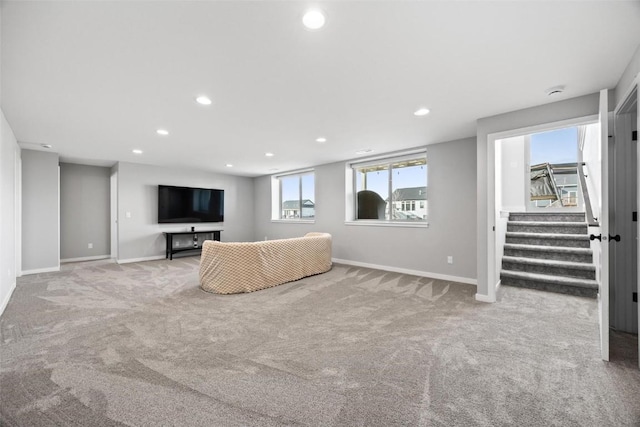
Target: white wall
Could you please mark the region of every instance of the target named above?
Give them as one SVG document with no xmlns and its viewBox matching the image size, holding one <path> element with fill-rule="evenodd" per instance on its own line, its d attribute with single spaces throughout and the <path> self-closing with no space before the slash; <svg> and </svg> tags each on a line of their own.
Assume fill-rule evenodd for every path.
<svg viewBox="0 0 640 427">
<path fill-rule="evenodd" d="M 165 249 L 165 239 L 161 232 L 170 231 L 188 231 L 193 225 L 197 230 L 212 229 L 223 229 L 221 241 L 252 241 L 254 236 L 253 227 L 254 208 L 253 193 L 253 180 L 249 178 L 185 169 L 179 169 L 120 162 L 117 169 L 118 173 L 118 262 L 164 257 Z M 157 195 L 159 184 L 167 185 L 221 189 L 225 190 L 225 223 L 175 224 L 158 224 L 157 217 L 158 200 Z"/>
<path fill-rule="evenodd" d="M 582 161 L 584 164 L 584 171 L 586 176 L 585 180 L 592 210 L 593 216 L 597 218 L 601 218 L 601 209 L 600 205 L 601 195 L 601 186 L 602 172 L 601 161 L 600 128 L 598 124 L 585 125 L 585 141 L 582 150 Z"/>
<path fill-rule="evenodd" d="M 59 175 L 58 154 L 44 151 L 22 150 L 22 272 L 26 274 L 48 271 L 55 271 L 59 269 Z"/>
<path fill-rule="evenodd" d="M 60 163 L 60 231 L 61 257 L 62 261 L 75 260 L 110 256 L 110 168 L 104 167 L 66 163 Z M 92 248 L 87 247 L 91 242 Z"/>
<path fill-rule="evenodd" d="M 614 92 L 615 96 L 614 100 L 616 105 L 625 99 L 627 92 L 631 86 L 634 79 L 640 72 L 640 43 L 638 47 L 622 75 L 616 87 Z"/>
<path fill-rule="evenodd" d="M 3 312 L 16 285 L 16 249 L 17 245 L 16 232 L 16 159 L 19 159 L 20 151 L 12 130 L 5 118 L 4 114 L 0 109 L 0 230 L 0 315 Z"/>
<path fill-rule="evenodd" d="M 346 261 L 424 273 L 433 277 L 448 276 L 474 283 L 476 275 L 475 184 L 475 138 L 444 143 L 427 146 L 429 182 L 429 228 L 391 227 L 356 225 L 345 225 L 345 161 L 315 167 L 316 193 L 316 219 L 314 224 L 296 224 L 271 221 L 271 176 L 255 178 L 255 240 L 301 236 L 310 231 L 321 231 L 331 233 L 333 237 L 333 257 Z M 454 256 L 454 265 L 447 264 L 447 255 Z"/>
<path fill-rule="evenodd" d="M 497 148 L 500 150 L 501 162 L 500 168 L 501 174 L 501 210 L 511 212 L 521 212 L 526 210 L 526 181 L 527 175 L 526 154 L 526 146 L 525 142 L 526 136 L 523 135 L 515 137 L 503 139 Z"/>
<path fill-rule="evenodd" d="M 494 181 L 495 165 L 495 152 L 493 142 L 489 151 L 488 135 L 502 132 L 566 120 L 591 116 L 598 113 L 599 99 L 599 93 L 588 95 L 490 117 L 479 119 L 477 125 L 477 254 L 478 299 L 489 299 L 489 280 L 494 286 L 497 282 L 497 278 L 492 274 L 490 280 L 488 251 L 495 252 L 495 239 L 493 228 L 495 224 L 495 216 L 489 216 L 489 209 L 493 210 L 496 202 Z"/>
</svg>

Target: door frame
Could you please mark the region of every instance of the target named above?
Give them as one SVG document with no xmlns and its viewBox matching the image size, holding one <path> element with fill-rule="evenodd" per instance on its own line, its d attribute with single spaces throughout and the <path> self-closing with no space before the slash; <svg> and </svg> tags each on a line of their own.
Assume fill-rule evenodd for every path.
<svg viewBox="0 0 640 427">
<path fill-rule="evenodd" d="M 636 99 L 636 103 L 637 125 L 640 125 L 640 72 L 635 77 L 632 82 L 622 95 L 614 110 L 613 116 L 614 118 L 614 123 L 621 111 L 629 102 L 633 102 L 631 97 L 635 95 Z M 636 154 L 637 168 L 636 174 L 637 192 L 636 196 L 637 198 L 636 210 L 640 212 L 640 149 L 638 149 Z M 639 267 L 640 265 L 640 225 L 638 228 L 638 235 L 636 236 L 637 248 L 637 257 L 636 262 Z M 640 270 L 638 274 L 636 286 L 636 291 L 640 296 Z M 640 334 L 640 303 L 637 304 L 638 316 L 638 330 Z M 638 343 L 638 353 L 640 356 L 640 340 Z M 637 365 L 640 367 L 640 357 Z"/>
<path fill-rule="evenodd" d="M 119 234 L 118 213 L 118 171 L 112 169 L 110 177 L 110 257 L 117 262 L 118 259 Z"/>
<path fill-rule="evenodd" d="M 497 195 L 501 193 L 501 181 L 495 177 L 498 166 L 497 162 L 499 158 L 496 141 L 519 136 L 570 127 L 590 124 L 598 122 L 598 114 L 545 123 L 504 131 L 489 133 L 487 137 L 487 162 L 488 188 L 494 190 L 493 203 L 487 203 L 487 216 L 489 223 L 487 230 L 487 245 L 486 249 L 488 270 L 487 275 L 487 297 L 476 295 L 476 299 L 485 302 L 495 302 L 497 291 L 500 285 L 499 268 L 497 257 L 500 236 L 495 231 L 500 215 L 500 208 L 496 205 L 500 199 Z"/>
</svg>

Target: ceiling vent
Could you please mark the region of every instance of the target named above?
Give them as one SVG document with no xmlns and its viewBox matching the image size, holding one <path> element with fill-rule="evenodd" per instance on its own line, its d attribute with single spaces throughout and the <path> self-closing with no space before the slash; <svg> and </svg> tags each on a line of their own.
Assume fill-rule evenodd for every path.
<svg viewBox="0 0 640 427">
<path fill-rule="evenodd" d="M 554 86 L 556 87 L 548 88 L 546 92 L 548 96 L 551 96 L 558 95 L 564 92 L 564 86 Z"/>
</svg>

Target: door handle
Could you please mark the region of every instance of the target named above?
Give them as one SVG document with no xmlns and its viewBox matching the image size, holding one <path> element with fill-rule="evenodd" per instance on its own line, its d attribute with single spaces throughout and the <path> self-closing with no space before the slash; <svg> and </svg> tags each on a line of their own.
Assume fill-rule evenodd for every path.
<svg viewBox="0 0 640 427">
<path fill-rule="evenodd" d="M 617 235 L 613 236 L 609 235 L 609 241 L 615 240 L 613 241 L 619 242 L 621 240 L 620 235 Z"/>
<path fill-rule="evenodd" d="M 589 237 L 591 241 L 596 240 L 596 239 L 600 241 L 602 241 L 602 237 L 601 235 L 597 235 L 597 236 L 593 234 L 592 233 Z"/>
</svg>

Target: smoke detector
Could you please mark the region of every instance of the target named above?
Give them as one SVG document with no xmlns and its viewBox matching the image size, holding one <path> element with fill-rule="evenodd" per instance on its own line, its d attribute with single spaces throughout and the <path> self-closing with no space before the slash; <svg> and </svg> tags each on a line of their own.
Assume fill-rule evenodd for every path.
<svg viewBox="0 0 640 427">
<path fill-rule="evenodd" d="M 546 92 L 547 96 L 551 96 L 558 95 L 564 92 L 565 89 L 564 86 L 554 86 L 554 87 L 547 89 Z"/>
</svg>

